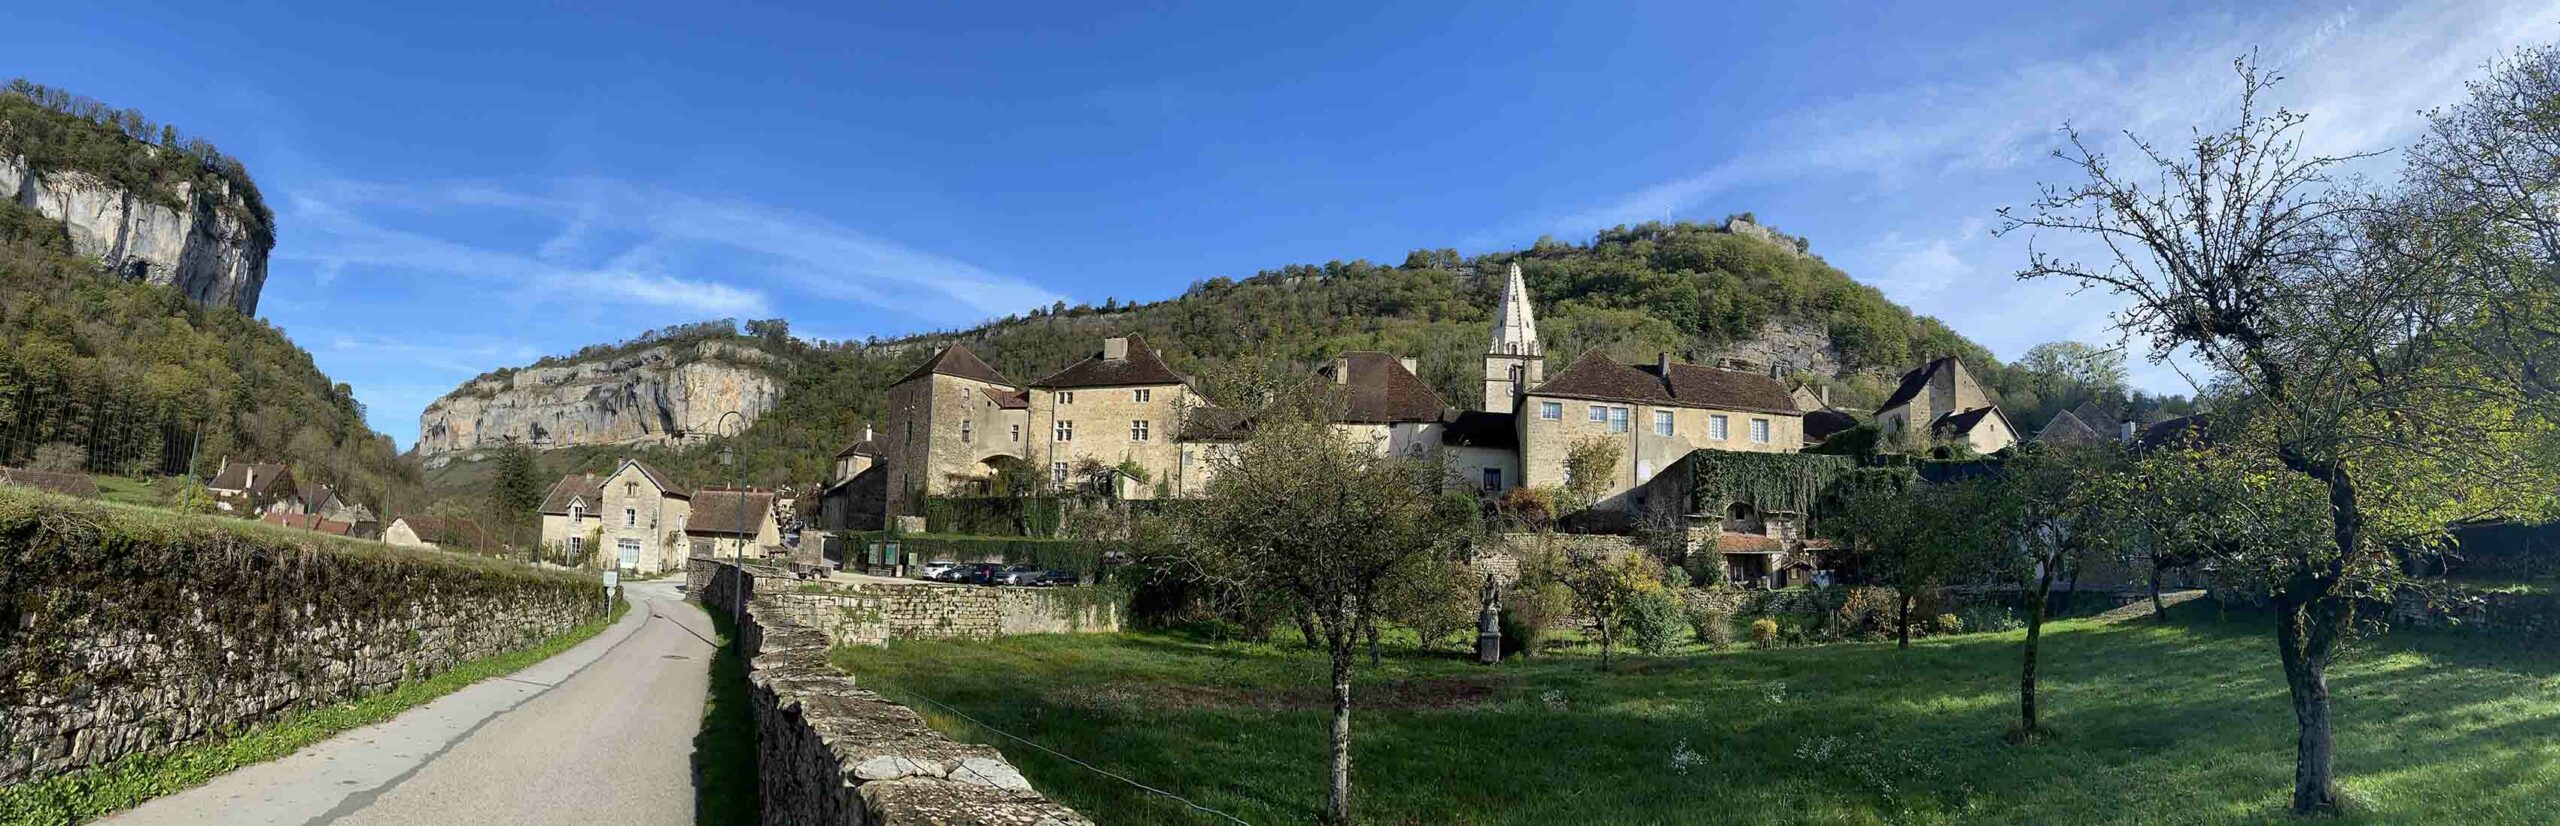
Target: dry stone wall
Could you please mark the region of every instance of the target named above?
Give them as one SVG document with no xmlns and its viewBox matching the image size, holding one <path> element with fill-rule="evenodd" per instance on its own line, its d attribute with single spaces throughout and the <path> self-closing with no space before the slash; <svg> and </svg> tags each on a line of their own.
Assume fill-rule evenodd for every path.
<svg viewBox="0 0 2560 826">
<path fill-rule="evenodd" d="M 1044 797 L 992 747 L 956 743 L 932 729 L 918 713 L 856 685 L 855 678 L 830 665 L 824 652 L 835 643 L 829 634 L 798 622 L 799 584 L 783 570 L 696 558 L 689 567 L 688 588 L 711 610 L 736 614 L 742 600 L 746 607 L 736 631 L 750 670 L 750 707 L 756 722 L 761 822 L 795 824 L 1068 826 L 1092 821 Z"/>
<path fill-rule="evenodd" d="M 0 676 L 0 786 L 36 780 L 138 754 L 215 738 L 300 710 L 352 700 L 474 660 L 526 647 L 601 615 L 601 589 L 592 578 L 455 555 L 338 540 L 215 519 L 181 519 L 27 494 L 0 495 Z"/>
</svg>

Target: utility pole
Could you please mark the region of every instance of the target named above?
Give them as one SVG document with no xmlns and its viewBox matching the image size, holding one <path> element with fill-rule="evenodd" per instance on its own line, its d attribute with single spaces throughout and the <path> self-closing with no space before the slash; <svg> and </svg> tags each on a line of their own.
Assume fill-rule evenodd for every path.
<svg viewBox="0 0 2560 826">
<path fill-rule="evenodd" d="M 731 410 L 723 414 L 716 426 L 726 429 L 730 417 L 737 417 L 738 423 L 729 433 L 729 443 L 722 446 L 721 455 L 724 464 L 731 464 L 736 472 L 738 496 L 738 518 L 741 523 L 733 528 L 739 531 L 736 547 L 737 592 L 734 599 L 733 620 L 741 622 L 750 580 L 744 568 L 743 550 L 745 542 L 746 504 L 746 457 L 735 449 L 742 437 L 746 424 L 740 411 Z"/>
</svg>

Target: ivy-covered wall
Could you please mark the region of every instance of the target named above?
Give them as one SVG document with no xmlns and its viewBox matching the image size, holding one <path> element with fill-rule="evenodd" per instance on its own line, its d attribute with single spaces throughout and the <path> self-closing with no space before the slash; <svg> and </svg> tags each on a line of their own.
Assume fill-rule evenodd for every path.
<svg viewBox="0 0 2560 826">
<path fill-rule="evenodd" d="M 29 781 L 135 754 L 225 735 L 293 711 L 350 700 L 475 659 L 532 645 L 596 616 L 604 609 L 600 586 L 590 577 L 476 557 L 350 541 L 222 518 L 186 516 L 0 489 L 0 786 Z"/>
</svg>

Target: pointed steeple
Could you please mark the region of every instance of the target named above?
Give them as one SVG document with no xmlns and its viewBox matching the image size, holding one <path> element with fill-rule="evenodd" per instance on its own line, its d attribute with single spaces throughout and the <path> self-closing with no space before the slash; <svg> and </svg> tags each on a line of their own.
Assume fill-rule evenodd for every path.
<svg viewBox="0 0 2560 826">
<path fill-rule="evenodd" d="M 1543 347 L 1539 340 L 1529 293 L 1520 266 L 1515 262 L 1509 265 L 1508 278 L 1497 311 L 1489 355 L 1543 356 Z"/>
</svg>

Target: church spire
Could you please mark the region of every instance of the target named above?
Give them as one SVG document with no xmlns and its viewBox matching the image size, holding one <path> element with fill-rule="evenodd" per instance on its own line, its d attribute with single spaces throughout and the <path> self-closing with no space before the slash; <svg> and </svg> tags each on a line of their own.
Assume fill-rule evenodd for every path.
<svg viewBox="0 0 2560 826">
<path fill-rule="evenodd" d="M 1509 267 L 1508 277 L 1497 311 L 1489 355 L 1543 356 L 1543 347 L 1539 340 L 1530 298 L 1521 269 L 1514 261 Z"/>
</svg>

